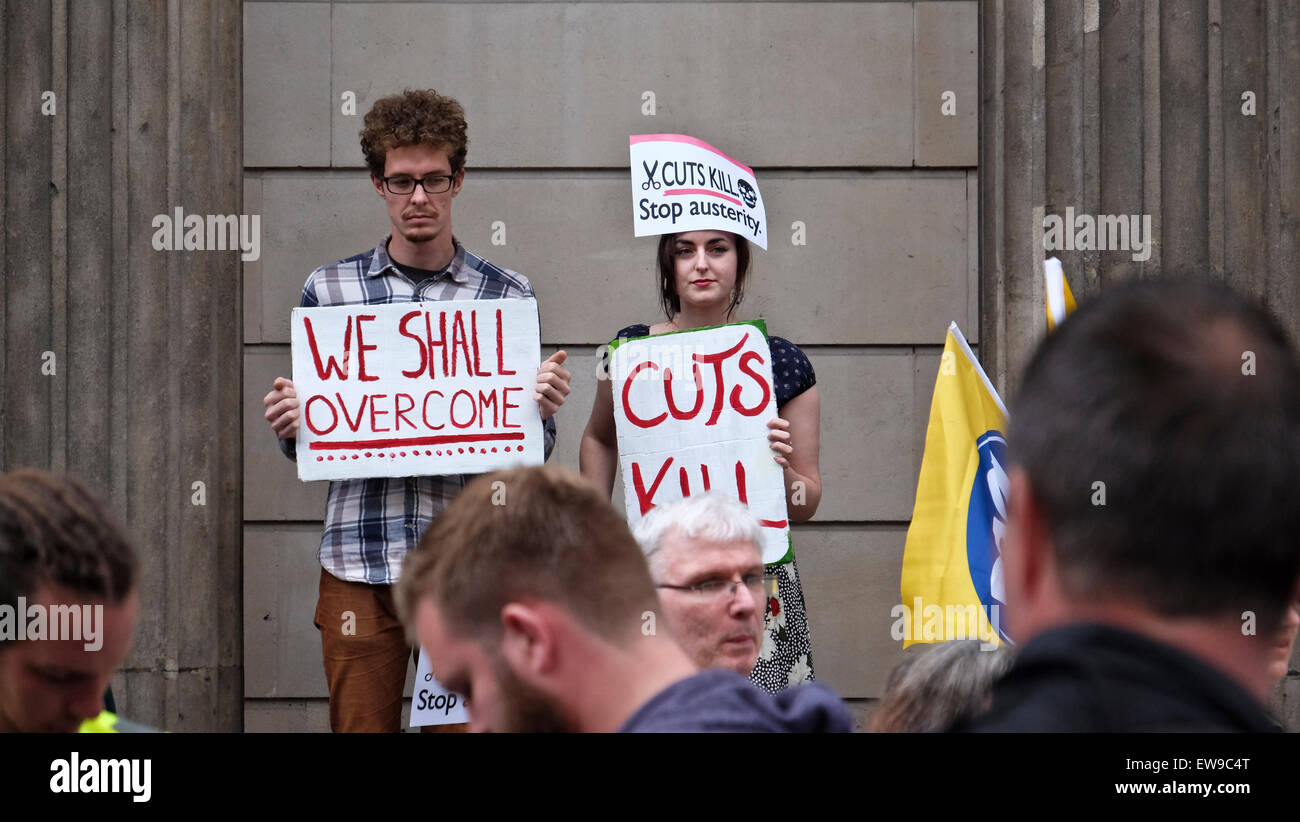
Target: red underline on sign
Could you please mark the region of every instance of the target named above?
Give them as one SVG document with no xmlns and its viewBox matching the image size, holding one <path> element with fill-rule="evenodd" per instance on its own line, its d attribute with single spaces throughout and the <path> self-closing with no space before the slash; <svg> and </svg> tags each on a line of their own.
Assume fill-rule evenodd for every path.
<svg viewBox="0 0 1300 822">
<path fill-rule="evenodd" d="M 690 194 L 714 196 L 728 201 L 738 206 L 744 206 L 740 201 L 729 196 L 705 189 L 668 189 L 663 192 L 664 196 L 679 195 L 690 195 Z"/>
<path fill-rule="evenodd" d="M 340 450 L 362 448 L 386 448 L 407 446 L 433 445 L 454 443 L 484 441 L 517 440 L 524 439 L 525 435 L 522 431 L 511 433 L 451 435 L 445 435 L 416 438 L 404 438 L 325 442 L 317 441 L 309 443 L 309 448 L 313 450 Z"/>
<path fill-rule="evenodd" d="M 776 521 L 768 520 L 759 520 L 761 526 L 776 528 L 784 528 L 788 525 L 787 520 Z"/>
</svg>

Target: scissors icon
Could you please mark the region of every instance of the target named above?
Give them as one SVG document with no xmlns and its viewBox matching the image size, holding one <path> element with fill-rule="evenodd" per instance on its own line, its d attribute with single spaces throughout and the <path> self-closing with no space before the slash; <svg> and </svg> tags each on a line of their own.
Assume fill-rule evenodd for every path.
<svg viewBox="0 0 1300 822">
<path fill-rule="evenodd" d="M 649 179 L 641 185 L 643 191 L 652 189 L 659 190 L 662 186 L 657 180 Z"/>
</svg>

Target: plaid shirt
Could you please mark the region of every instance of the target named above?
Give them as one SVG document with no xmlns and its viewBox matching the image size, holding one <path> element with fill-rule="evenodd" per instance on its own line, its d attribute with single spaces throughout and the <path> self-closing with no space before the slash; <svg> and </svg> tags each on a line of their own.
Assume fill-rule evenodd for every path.
<svg viewBox="0 0 1300 822">
<path fill-rule="evenodd" d="M 327 498 L 324 530 L 318 557 L 324 569 L 341 580 L 381 585 L 397 582 L 405 555 L 415 546 L 424 530 L 466 484 L 473 475 L 449 475 L 331 481 Z M 373 250 L 318 268 L 308 276 L 299 306 L 306 307 L 450 300 L 528 298 L 535 295 L 526 277 L 495 265 L 468 251 L 453 237 L 456 253 L 446 271 L 414 284 L 393 265 L 387 254 L 388 237 Z M 544 422 L 544 453 L 548 459 L 557 437 L 554 416 Z M 280 439 L 280 446 L 285 455 L 296 460 L 296 440 Z"/>
</svg>

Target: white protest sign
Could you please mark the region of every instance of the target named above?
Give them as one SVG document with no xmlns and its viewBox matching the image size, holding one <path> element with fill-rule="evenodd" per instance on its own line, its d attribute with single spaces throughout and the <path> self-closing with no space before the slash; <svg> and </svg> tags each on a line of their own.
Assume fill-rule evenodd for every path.
<svg viewBox="0 0 1300 822">
<path fill-rule="evenodd" d="M 734 232 L 766 250 L 767 242 L 765 207 L 752 170 L 701 140 L 681 134 L 630 135 L 631 174 L 633 187 L 634 237 L 712 229 Z"/>
<path fill-rule="evenodd" d="M 771 367 L 771 358 L 763 320 L 611 343 L 610 375 L 628 522 L 633 527 L 652 507 L 710 489 L 744 502 L 761 523 L 765 537 L 762 553 L 765 564 L 781 560 L 790 549 L 784 474 L 769 445 L 767 422 L 778 416 Z"/>
<path fill-rule="evenodd" d="M 464 697 L 443 687 L 433 676 L 430 660 L 422 647 L 418 659 L 414 693 L 410 715 L 410 726 L 415 727 L 464 723 L 469 722 L 468 704 Z"/>
<path fill-rule="evenodd" d="M 296 460 L 301 480 L 420 476 L 485 472 L 517 465 L 541 465 L 544 460 L 543 428 L 534 394 L 540 358 L 539 323 L 535 299 L 502 299 L 299 308 L 292 311 L 293 379 L 301 407 Z"/>
</svg>

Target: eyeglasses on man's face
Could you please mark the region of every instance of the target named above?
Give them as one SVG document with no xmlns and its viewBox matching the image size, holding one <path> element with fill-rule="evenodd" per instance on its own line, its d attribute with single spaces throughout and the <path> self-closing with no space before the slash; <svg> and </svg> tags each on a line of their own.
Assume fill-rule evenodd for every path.
<svg viewBox="0 0 1300 822">
<path fill-rule="evenodd" d="M 409 195 L 413 192 L 417 184 L 421 185 L 425 192 L 430 195 L 445 193 L 451 189 L 457 175 L 426 175 L 420 178 L 413 177 L 409 175 L 396 175 L 381 178 L 388 191 L 395 195 Z"/>
<path fill-rule="evenodd" d="M 766 603 L 768 597 L 774 595 L 776 590 L 777 576 L 768 574 L 748 574 L 737 580 L 712 579 L 690 585 L 659 584 L 655 587 L 690 592 L 705 599 L 717 599 L 725 594 L 728 598 L 736 596 L 739 586 L 744 585 L 749 591 L 754 600 Z"/>
</svg>

